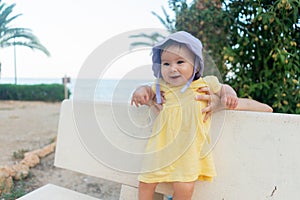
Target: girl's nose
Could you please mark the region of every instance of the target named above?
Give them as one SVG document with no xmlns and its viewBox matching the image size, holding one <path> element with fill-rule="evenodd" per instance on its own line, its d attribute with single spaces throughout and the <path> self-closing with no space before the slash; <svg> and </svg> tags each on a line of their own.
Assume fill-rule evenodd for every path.
<svg viewBox="0 0 300 200">
<path fill-rule="evenodd" d="M 170 67 L 170 71 L 177 71 L 177 66 L 175 64 L 171 64 Z"/>
</svg>

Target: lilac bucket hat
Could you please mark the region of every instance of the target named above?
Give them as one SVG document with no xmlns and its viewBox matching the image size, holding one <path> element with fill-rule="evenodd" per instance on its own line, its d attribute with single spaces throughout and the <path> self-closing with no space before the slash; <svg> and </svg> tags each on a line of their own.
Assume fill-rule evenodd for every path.
<svg viewBox="0 0 300 200">
<path fill-rule="evenodd" d="M 197 71 L 199 69 L 198 73 L 196 78 L 200 78 L 200 77 L 203 73 L 204 67 L 204 63 L 202 53 L 202 49 L 203 47 L 201 41 L 195 37 L 191 35 L 191 34 L 184 31 L 180 31 L 170 35 L 162 41 L 156 44 L 152 49 L 152 63 L 153 61 L 152 69 L 154 73 L 154 75 L 157 79 L 156 86 L 156 95 L 157 103 L 160 104 L 162 103 L 161 97 L 160 93 L 159 78 L 161 78 L 161 53 L 163 49 L 164 44 L 170 40 L 172 40 L 181 44 L 184 44 L 191 52 L 195 54 L 194 69 L 193 75 L 190 80 L 189 79 L 187 83 L 181 90 L 181 92 L 184 92 L 189 86 L 194 79 Z"/>
</svg>

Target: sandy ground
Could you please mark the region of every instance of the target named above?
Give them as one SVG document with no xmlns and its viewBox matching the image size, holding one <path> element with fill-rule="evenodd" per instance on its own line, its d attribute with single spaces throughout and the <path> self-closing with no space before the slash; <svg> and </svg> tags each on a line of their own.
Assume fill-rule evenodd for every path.
<svg viewBox="0 0 300 200">
<path fill-rule="evenodd" d="M 34 150 L 42 147 L 52 142 L 57 133 L 60 108 L 61 103 L 30 102 L 18 101 L 0 101 L 0 142 L 1 140 L 0 150 L 1 154 L 0 159 L 0 167 L 3 166 L 12 165 L 20 160 L 13 157 L 14 152 L 18 152 L 23 150 L 28 151 Z M 105 200 L 114 200 L 119 199 L 120 185 L 116 183 L 88 176 L 62 169 L 57 168 L 53 166 L 54 158 L 54 154 L 52 154 L 42 159 L 40 164 L 30 170 L 31 174 L 25 181 L 25 187 L 27 192 L 31 191 L 46 184 L 51 183 L 64 187 Z"/>
</svg>

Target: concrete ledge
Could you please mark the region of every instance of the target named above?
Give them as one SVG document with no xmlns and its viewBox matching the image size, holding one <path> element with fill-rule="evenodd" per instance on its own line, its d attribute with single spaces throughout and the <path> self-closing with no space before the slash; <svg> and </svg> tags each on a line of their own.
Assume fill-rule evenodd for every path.
<svg viewBox="0 0 300 200">
<path fill-rule="evenodd" d="M 77 192 L 58 186 L 52 184 L 48 184 L 44 186 L 36 190 L 35 190 L 20 198 L 17 200 L 101 200 L 81 193 Z"/>
<path fill-rule="evenodd" d="M 218 175 L 212 183 L 202 182 L 197 182 L 193 198 L 193 200 L 201 200 L 208 199 L 212 200 L 227 199 L 233 200 L 274 199 L 282 200 L 291 199 L 297 199 L 300 195 L 299 184 L 300 186 L 300 160 L 297 155 L 300 150 L 300 115 L 295 115 L 272 113 L 244 112 L 243 111 L 221 111 L 213 115 L 211 135 L 213 140 L 217 142 L 213 151 Z M 136 174 L 132 174 L 113 170 L 105 166 L 95 159 L 87 150 L 80 140 L 74 120 L 72 101 L 68 100 L 62 104 L 59 126 L 55 159 L 55 166 L 114 181 L 132 187 L 137 187 L 138 183 Z M 95 106 L 99 116 L 105 116 L 105 120 L 112 123 L 115 120 L 109 104 L 101 103 Z M 156 191 L 163 194 L 171 194 L 172 192 L 170 185 L 166 184 L 160 184 Z M 110 133 L 115 134 L 119 131 L 118 127 L 114 127 L 114 124 L 110 124 Z M 94 102 L 82 102 L 82 111 L 87 106 Z M 129 106 L 124 104 L 123 109 Z M 85 118 L 89 121 L 89 115 Z M 129 110 L 124 109 L 126 113 Z"/>
</svg>

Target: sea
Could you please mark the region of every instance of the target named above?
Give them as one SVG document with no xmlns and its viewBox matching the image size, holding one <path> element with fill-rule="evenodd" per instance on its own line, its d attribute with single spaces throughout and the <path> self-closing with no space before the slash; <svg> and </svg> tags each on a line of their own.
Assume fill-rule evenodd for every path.
<svg viewBox="0 0 300 200">
<path fill-rule="evenodd" d="M 106 102 L 130 102 L 131 96 L 133 92 L 138 86 L 146 84 L 150 85 L 154 82 L 150 80 L 146 80 L 120 79 L 101 79 L 97 80 L 93 79 L 80 79 L 71 78 L 69 83 L 66 84 L 66 86 L 69 90 L 71 92 L 70 97 L 71 99 L 84 100 L 88 100 Z M 62 78 L 17 78 L 17 84 L 22 85 L 47 84 L 63 84 Z M 0 78 L 0 88 L 2 84 L 15 84 L 15 78 Z"/>
</svg>

